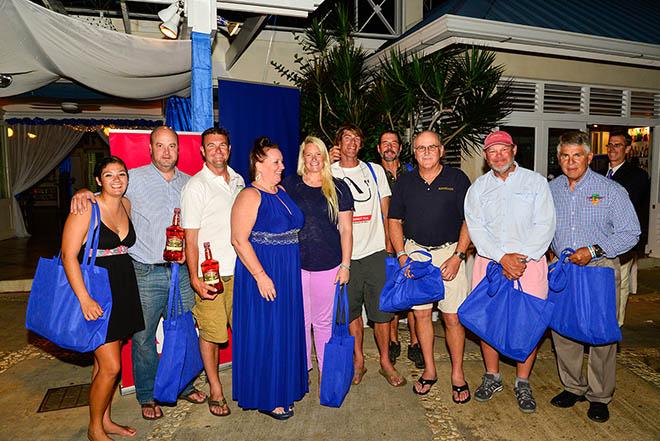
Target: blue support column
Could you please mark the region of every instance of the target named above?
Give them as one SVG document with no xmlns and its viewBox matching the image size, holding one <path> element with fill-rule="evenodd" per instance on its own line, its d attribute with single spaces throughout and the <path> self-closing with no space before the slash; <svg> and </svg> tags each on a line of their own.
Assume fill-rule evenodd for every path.
<svg viewBox="0 0 660 441">
<path fill-rule="evenodd" d="M 196 32 L 192 32 L 192 73 L 191 96 L 192 117 L 191 120 L 192 131 L 196 131 L 201 132 L 214 125 L 213 110 L 212 64 L 211 61 L 211 38 L 210 34 Z"/>
</svg>

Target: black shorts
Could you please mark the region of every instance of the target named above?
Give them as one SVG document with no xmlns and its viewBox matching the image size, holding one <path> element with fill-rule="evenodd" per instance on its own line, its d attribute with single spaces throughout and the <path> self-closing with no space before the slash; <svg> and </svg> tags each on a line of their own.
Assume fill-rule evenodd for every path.
<svg viewBox="0 0 660 441">
<path fill-rule="evenodd" d="M 349 321 L 353 321 L 362 315 L 362 305 L 366 306 L 367 318 L 375 323 L 383 323 L 391 321 L 393 314 L 381 311 L 379 307 L 381 292 L 385 284 L 386 277 L 385 268 L 385 260 L 387 253 L 383 250 L 360 259 L 351 261 L 350 278 L 348 285 Z"/>
</svg>

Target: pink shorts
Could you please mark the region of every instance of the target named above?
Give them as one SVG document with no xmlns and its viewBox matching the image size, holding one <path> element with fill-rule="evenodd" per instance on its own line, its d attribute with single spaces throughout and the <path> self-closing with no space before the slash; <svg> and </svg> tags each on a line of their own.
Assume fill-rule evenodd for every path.
<svg viewBox="0 0 660 441">
<path fill-rule="evenodd" d="M 543 255 L 539 261 L 530 260 L 520 280 L 522 290 L 526 293 L 542 299 L 547 299 L 548 291 L 548 269 L 546 257 Z M 472 276 L 472 286 L 473 290 L 479 284 L 486 274 L 487 265 L 491 260 L 476 254 Z"/>
</svg>

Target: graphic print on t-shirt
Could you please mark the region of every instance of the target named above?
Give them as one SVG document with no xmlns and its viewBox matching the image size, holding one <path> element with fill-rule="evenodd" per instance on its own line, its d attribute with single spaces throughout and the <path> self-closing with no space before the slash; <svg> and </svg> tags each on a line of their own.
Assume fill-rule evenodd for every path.
<svg viewBox="0 0 660 441">
<path fill-rule="evenodd" d="M 366 176 L 362 176 L 363 180 L 359 178 L 355 179 L 345 175 L 341 178 L 348 186 L 351 191 L 355 203 L 371 203 L 372 196 L 372 190 L 369 181 Z M 372 218 L 372 214 L 357 214 L 353 216 L 353 224 L 369 222 Z M 363 173 L 365 172 L 361 169 L 360 169 Z"/>
<path fill-rule="evenodd" d="M 331 165 L 333 176 L 343 181 L 350 190 L 354 201 L 353 230 L 353 259 L 360 259 L 381 250 L 385 249 L 385 243 L 384 228 L 379 197 L 384 198 L 389 197 L 391 193 L 384 170 L 380 165 L 371 164 L 377 177 L 375 181 L 366 163 L 360 161 L 356 167 L 344 168 L 340 167 L 338 163 Z"/>
</svg>

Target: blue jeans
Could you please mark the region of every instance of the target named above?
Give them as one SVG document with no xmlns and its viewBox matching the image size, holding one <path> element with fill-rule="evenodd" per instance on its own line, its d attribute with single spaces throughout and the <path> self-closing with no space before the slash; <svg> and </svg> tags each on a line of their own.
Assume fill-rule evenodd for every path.
<svg viewBox="0 0 660 441">
<path fill-rule="evenodd" d="M 156 349 L 156 331 L 161 316 L 166 317 L 171 271 L 170 266 L 164 266 L 145 264 L 133 260 L 141 302 L 145 325 L 145 329 L 134 334 L 132 338 L 132 356 L 133 370 L 137 399 L 140 404 L 147 403 L 153 401 L 153 390 L 159 358 Z M 184 265 L 179 272 L 179 282 L 185 312 L 191 310 L 194 305 L 194 292 L 191 287 L 187 269 Z M 193 391 L 192 381 L 181 394 L 186 395 Z"/>
</svg>

